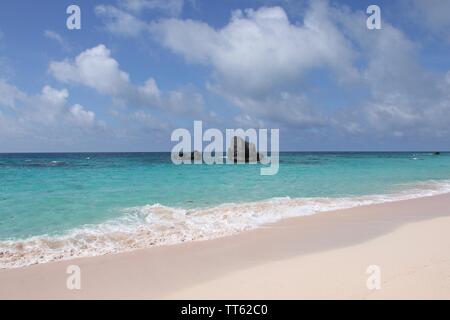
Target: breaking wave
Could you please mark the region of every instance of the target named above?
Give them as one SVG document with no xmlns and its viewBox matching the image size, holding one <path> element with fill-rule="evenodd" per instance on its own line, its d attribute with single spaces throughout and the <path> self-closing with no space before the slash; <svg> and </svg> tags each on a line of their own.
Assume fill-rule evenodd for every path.
<svg viewBox="0 0 450 320">
<path fill-rule="evenodd" d="M 0 268 L 15 268 L 54 261 L 124 252 L 160 245 L 168 245 L 182 243 L 188 241 L 205 240 L 232 235 L 264 225 L 276 222 L 285 218 L 296 217 L 366 205 L 383 203 L 436 195 L 450 192 L 450 180 L 445 181 L 431 181 L 410 185 L 401 186 L 403 190 L 391 194 L 335 198 L 275 198 L 258 202 L 225 204 L 211 208 L 193 209 L 188 210 L 155 204 L 125 209 L 121 217 L 96 225 L 87 225 L 73 230 L 61 236 L 39 236 L 21 240 L 0 241 Z"/>
</svg>

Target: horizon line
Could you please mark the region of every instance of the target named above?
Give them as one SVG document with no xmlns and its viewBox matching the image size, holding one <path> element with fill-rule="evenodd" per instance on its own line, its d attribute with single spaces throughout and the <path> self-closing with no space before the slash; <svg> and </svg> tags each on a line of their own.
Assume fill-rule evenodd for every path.
<svg viewBox="0 0 450 320">
<path fill-rule="evenodd" d="M 434 153 L 438 152 L 443 153 L 450 153 L 450 150 L 442 151 L 444 150 L 340 150 L 342 151 L 332 150 L 290 150 L 288 151 L 278 151 L 281 153 Z M 170 151 L 71 151 L 67 152 L 59 151 L 40 151 L 38 152 L 0 152 L 0 155 L 17 154 L 121 154 L 158 153 L 173 153 Z"/>
</svg>

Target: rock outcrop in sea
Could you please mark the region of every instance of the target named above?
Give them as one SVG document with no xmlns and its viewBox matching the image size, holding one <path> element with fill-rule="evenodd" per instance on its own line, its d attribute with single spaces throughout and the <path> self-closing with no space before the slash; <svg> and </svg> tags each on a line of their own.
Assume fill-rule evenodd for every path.
<svg viewBox="0 0 450 320">
<path fill-rule="evenodd" d="M 176 160 L 189 161 L 201 161 L 202 159 L 202 154 L 198 151 L 193 151 L 195 152 L 190 152 L 186 153 L 182 152 L 179 153 L 174 155 L 174 157 Z"/>
<path fill-rule="evenodd" d="M 229 161 L 236 163 L 253 163 L 260 162 L 262 157 L 256 150 L 256 145 L 243 139 L 240 137 L 234 136 L 228 150 L 227 156 Z"/>
</svg>

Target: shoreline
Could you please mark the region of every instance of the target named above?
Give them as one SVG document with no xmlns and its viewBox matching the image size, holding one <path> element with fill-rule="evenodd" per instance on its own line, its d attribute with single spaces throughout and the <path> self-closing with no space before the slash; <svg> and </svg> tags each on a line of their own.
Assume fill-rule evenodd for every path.
<svg viewBox="0 0 450 320">
<path fill-rule="evenodd" d="M 225 203 L 217 206 L 203 208 L 185 209 L 157 204 L 128 208 L 122 217 L 114 218 L 101 223 L 81 226 L 73 229 L 64 234 L 52 236 L 42 235 L 14 241 L 0 241 L 0 270 L 17 269 L 60 261 L 70 261 L 77 259 L 119 254 L 162 246 L 174 245 L 197 241 L 208 241 L 237 235 L 288 219 L 372 205 L 384 204 L 445 194 L 450 194 L 450 180 L 428 180 L 391 193 L 341 197 L 294 198 L 282 197 L 250 202 Z"/>
<path fill-rule="evenodd" d="M 299 299 L 304 298 L 411 298 L 422 297 L 427 298 L 450 299 L 450 253 L 446 253 L 450 245 L 450 194 L 434 196 L 358 207 L 287 219 L 249 231 L 217 239 L 140 249 L 130 252 L 47 263 L 24 268 L 0 270 L 0 299 L 104 299 L 111 298 L 140 299 L 189 298 L 193 299 L 228 298 L 236 299 L 243 298 Z M 366 289 L 366 267 L 378 263 L 382 271 L 383 289 L 375 292 Z M 67 275 L 66 270 L 69 265 L 79 265 L 82 273 L 82 291 L 71 291 L 66 288 Z"/>
</svg>

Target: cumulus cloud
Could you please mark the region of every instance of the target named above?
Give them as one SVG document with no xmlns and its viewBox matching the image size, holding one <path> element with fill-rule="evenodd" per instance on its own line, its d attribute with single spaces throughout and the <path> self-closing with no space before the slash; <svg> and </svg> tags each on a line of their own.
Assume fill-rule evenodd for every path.
<svg viewBox="0 0 450 320">
<path fill-rule="evenodd" d="M 207 84 L 210 90 L 225 97 L 243 110 L 244 115 L 287 125 L 312 126 L 322 124 L 321 117 L 302 90 L 300 82 L 305 80 L 310 73 L 315 71 L 326 70 L 333 74 L 338 83 L 352 83 L 360 78 L 359 70 L 353 64 L 356 56 L 351 43 L 333 22 L 327 2 L 321 1 L 314 1 L 306 14 L 302 24 L 291 22 L 282 7 L 263 7 L 257 10 L 250 9 L 234 11 L 228 24 L 222 28 L 216 29 L 203 22 L 190 20 L 168 19 L 153 23 L 150 28 L 152 35 L 171 51 L 184 57 L 188 63 L 204 65 L 212 67 L 212 82 Z"/>
<path fill-rule="evenodd" d="M 2 152 L 60 151 L 106 151 L 117 150 L 144 151 L 143 146 L 148 144 L 149 134 L 152 140 L 151 150 L 163 150 L 169 144 L 170 129 L 178 126 L 170 123 L 170 117 L 165 117 L 161 114 L 155 114 L 144 109 L 133 110 L 121 109 L 115 111 L 110 109 L 110 116 L 114 118 L 113 122 L 107 123 L 99 118 L 95 112 L 78 103 L 73 104 L 69 102 L 69 91 L 65 89 L 58 89 L 47 85 L 37 94 L 29 94 L 4 80 L 0 79 L 0 144 Z M 151 89 L 150 81 L 146 86 Z"/>
<path fill-rule="evenodd" d="M 450 71 L 429 72 L 418 57 L 421 48 L 399 29 L 384 19 L 382 30 L 368 31 L 365 22 L 367 16 L 364 11 L 356 11 L 344 6 L 320 0 L 311 2 L 297 21 L 289 17 L 284 9 L 278 6 L 234 11 L 227 23 L 221 27 L 214 27 L 204 22 L 177 18 L 182 10 L 184 1 L 122 0 L 118 8 L 108 5 L 96 7 L 96 14 L 104 20 L 106 29 L 113 34 L 130 37 L 150 36 L 168 50 L 184 58 L 187 64 L 205 66 L 211 73 L 205 84 L 209 91 L 223 97 L 239 110 L 240 114 L 231 116 L 237 124 L 247 127 L 320 128 L 322 133 L 333 133 L 337 131 L 356 136 L 416 137 L 421 135 L 431 137 L 448 135 L 450 118 Z M 129 111 L 118 116 L 125 122 L 153 130 L 162 130 L 169 127 L 169 115 L 186 116 L 178 118 L 206 117 L 204 97 L 189 86 L 175 90 L 162 90 L 152 76 L 143 83 L 135 84 L 104 44 L 82 51 L 76 58 L 50 62 L 49 72 L 57 80 L 68 85 L 81 85 L 112 98 L 114 107 Z M 24 107 L 41 123 L 70 123 L 72 127 L 88 127 L 98 124 L 95 113 L 79 105 L 67 104 L 68 91 L 45 87 L 41 93 L 33 97 L 35 105 L 31 108 L 30 96 L 6 82 L 0 82 L 0 123 L 4 130 L 12 114 L 16 114 L 17 130 L 27 128 L 22 123 L 30 123 L 32 117 L 16 111 Z M 436 35 L 446 34 L 449 19 L 441 13 L 446 11 L 447 1 L 434 0 L 439 9 L 415 0 L 409 0 L 412 5 L 422 11 L 425 26 Z M 326 109 L 335 101 L 329 102 L 328 88 L 335 91 L 344 90 L 351 96 L 343 106 Z M 146 22 L 138 17 L 145 10 L 156 10 L 172 17 Z M 318 99 L 312 93 L 318 86 L 324 95 Z"/>
<path fill-rule="evenodd" d="M 127 90 L 129 85 L 129 75 L 120 70 L 118 62 L 111 57 L 111 52 L 103 45 L 86 50 L 76 57 L 74 61 L 65 60 L 60 62 L 51 62 L 49 68 L 50 72 L 54 77 L 62 82 L 67 83 L 72 82 L 85 85 L 94 89 L 103 94 L 109 94 L 113 95 L 120 94 Z"/>
<path fill-rule="evenodd" d="M 421 65 L 418 56 L 420 47 L 409 39 L 403 32 L 385 20 L 383 24 L 383 30 L 378 32 L 367 32 L 364 26 L 357 22 L 365 18 L 362 12 L 348 12 L 335 10 L 336 21 L 342 26 L 342 30 L 356 45 L 359 49 L 359 55 L 365 63 L 362 69 L 361 90 L 366 90 L 369 94 L 365 100 L 354 106 L 345 109 L 336 115 L 337 119 L 336 123 L 349 132 L 355 134 L 370 134 L 374 130 L 378 135 L 399 137 L 410 136 L 431 136 L 442 135 L 442 132 L 449 132 L 447 124 L 450 120 L 450 108 L 449 97 L 444 88 L 446 75 L 431 72 Z"/>
<path fill-rule="evenodd" d="M 179 16 L 182 12 L 184 4 L 184 0 L 120 0 L 120 6 L 127 10 L 128 10 L 134 13 L 139 13 L 144 10 L 155 10 L 167 14 L 171 16 Z"/>
<path fill-rule="evenodd" d="M 175 53 L 181 55 L 190 63 L 211 66 L 213 70 L 212 81 L 206 85 L 213 92 L 225 97 L 243 110 L 243 116 L 268 119 L 272 117 L 273 122 L 304 126 L 308 123 L 313 126 L 323 123 L 319 112 L 312 110 L 313 105 L 305 94 L 297 93 L 296 81 L 303 79 L 312 70 L 325 68 L 330 70 L 340 82 L 351 82 L 359 77 L 358 71 L 353 65 L 354 54 L 351 43 L 342 35 L 330 19 L 326 2 L 314 2 L 302 24 L 297 24 L 290 21 L 285 11 L 280 7 L 263 7 L 258 10 L 247 9 L 234 11 L 228 24 L 220 29 L 216 29 L 205 23 L 191 20 L 165 19 L 144 26 L 141 20 L 139 29 L 148 31 L 166 47 Z M 180 104 L 180 92 L 173 92 L 166 96 L 166 105 L 171 105 L 173 110 L 179 108 L 175 106 Z M 112 29 L 121 27 L 117 21 Z"/>
<path fill-rule="evenodd" d="M 65 143 L 68 139 L 83 132 L 88 132 L 92 133 L 98 131 L 103 126 L 96 119 L 95 113 L 78 104 L 72 106 L 68 103 L 69 93 L 67 89 L 57 89 L 47 85 L 43 87 L 42 91 L 38 94 L 34 95 L 30 95 L 10 84 L 4 80 L 0 80 L 0 95 L 3 97 L 0 101 L 0 132 L 2 139 L 10 139 L 25 138 L 30 141 L 47 141 L 51 140 Z"/>
<path fill-rule="evenodd" d="M 152 28 L 153 34 L 160 39 L 161 43 L 172 51 L 185 57 L 188 62 L 211 65 L 216 73 L 217 79 L 228 93 L 232 91 L 247 94 L 258 95 L 270 89 L 290 83 L 312 69 L 322 67 L 330 68 L 340 76 L 347 78 L 356 75 L 357 71 L 352 65 L 353 55 L 350 44 L 347 40 L 330 21 L 324 2 L 315 2 L 306 17 L 303 25 L 297 25 L 290 22 L 284 10 L 280 7 L 264 8 L 257 10 L 248 9 L 244 11 L 238 10 L 234 12 L 229 23 L 221 29 L 217 30 L 204 23 L 190 20 L 168 19 L 154 24 Z"/>
<path fill-rule="evenodd" d="M 115 35 L 131 37 L 135 37 L 140 35 L 147 28 L 147 24 L 137 18 L 131 14 L 110 5 L 100 5 L 95 8 L 95 14 L 104 20 L 106 30 L 111 33 Z"/>
<path fill-rule="evenodd" d="M 111 96 L 116 104 L 128 107 L 133 107 L 156 108 L 177 114 L 189 114 L 193 115 L 201 113 L 204 102 L 202 96 L 193 90 L 176 90 L 165 92 L 161 92 L 154 78 L 150 78 L 142 85 L 136 85 L 131 82 L 129 74 L 120 69 L 120 64 L 111 56 L 111 52 L 105 45 L 101 44 L 93 48 L 85 50 L 72 60 L 68 59 L 61 61 L 52 61 L 49 66 L 49 71 L 55 78 L 64 83 L 69 84 L 79 84 L 93 89 L 101 94 Z"/>
<path fill-rule="evenodd" d="M 247 127 L 260 127 L 265 128 L 274 126 L 279 127 L 285 126 L 290 127 L 294 127 L 298 129 L 306 129 L 312 127 L 325 125 L 326 122 L 319 110 L 315 110 L 305 95 L 286 92 L 281 92 L 278 94 L 270 94 L 263 97 L 257 97 L 255 98 L 247 96 L 245 97 L 232 95 L 224 97 L 230 100 L 233 104 L 241 108 L 243 113 L 235 118 L 237 124 Z"/>
<path fill-rule="evenodd" d="M 96 117 L 94 112 L 86 110 L 85 109 L 84 107 L 78 104 L 77 104 L 69 108 L 70 115 L 74 118 L 72 119 L 78 124 L 82 126 L 91 126 L 94 124 L 95 120 Z"/>
<path fill-rule="evenodd" d="M 95 14 L 103 20 L 106 31 L 116 36 L 131 37 L 138 37 L 148 30 L 148 24 L 137 17 L 142 12 L 146 10 L 152 10 L 167 16 L 176 17 L 180 15 L 183 9 L 184 4 L 184 0 L 121 0 L 119 3 L 119 8 L 112 5 L 99 5 L 95 7 Z"/>
<path fill-rule="evenodd" d="M 10 109 L 15 109 L 16 107 L 16 101 L 23 101 L 25 97 L 25 94 L 23 93 L 14 86 L 8 83 L 4 80 L 0 79 L 0 105 L 4 107 L 8 107 Z"/>
<path fill-rule="evenodd" d="M 372 131 L 400 136 L 427 134 L 431 131 L 440 132 L 447 130 L 445 122 L 449 120 L 449 109 L 448 96 L 442 88 L 446 81 L 446 75 L 429 73 L 421 64 L 417 56 L 419 47 L 400 30 L 384 19 L 382 31 L 368 31 L 365 22 L 367 15 L 362 11 L 354 11 L 341 5 L 331 5 L 326 1 L 314 1 L 306 11 L 301 23 L 290 22 L 282 7 L 265 7 L 255 10 L 235 11 L 227 25 L 218 30 L 205 23 L 191 20 L 167 19 L 153 23 L 151 27 L 152 34 L 164 47 L 185 58 L 188 63 L 212 67 L 212 82 L 207 86 L 214 92 L 220 94 L 242 109 L 243 113 L 238 121 L 251 120 L 255 123 L 274 121 L 287 126 L 291 125 L 295 127 L 333 126 L 352 134 L 368 134 Z M 314 73 L 334 74 L 334 85 L 345 90 L 360 90 L 363 99 L 328 116 L 323 106 L 312 103 L 304 85 Z M 434 22 L 441 27 L 449 21 L 445 17 Z M 437 13 L 427 7 L 424 14 L 435 17 Z"/>
</svg>

